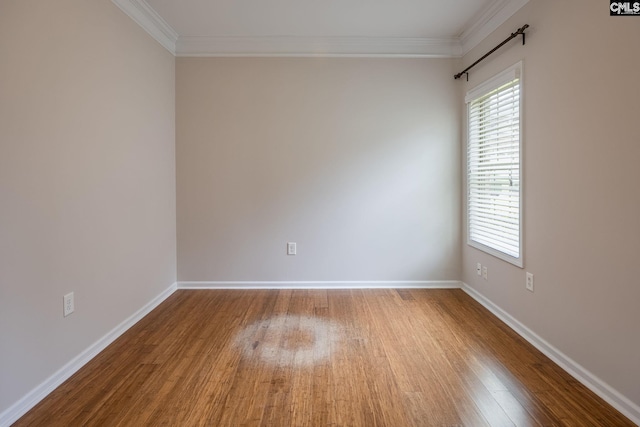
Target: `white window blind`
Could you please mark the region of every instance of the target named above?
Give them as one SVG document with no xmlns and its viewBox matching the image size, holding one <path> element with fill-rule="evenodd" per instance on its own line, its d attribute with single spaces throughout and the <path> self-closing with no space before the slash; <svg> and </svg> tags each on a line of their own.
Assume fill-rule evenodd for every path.
<svg viewBox="0 0 640 427">
<path fill-rule="evenodd" d="M 521 138 L 520 127 L 520 79 L 521 63 L 515 66 L 469 92 L 466 99 L 468 103 L 467 185 L 468 240 L 469 244 L 522 267 L 521 246 L 521 205 L 520 142 Z"/>
</svg>

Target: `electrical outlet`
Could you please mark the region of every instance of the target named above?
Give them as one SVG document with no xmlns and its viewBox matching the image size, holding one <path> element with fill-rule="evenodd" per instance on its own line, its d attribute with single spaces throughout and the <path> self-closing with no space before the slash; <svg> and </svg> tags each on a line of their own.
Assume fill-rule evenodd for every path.
<svg viewBox="0 0 640 427">
<path fill-rule="evenodd" d="M 530 291 L 530 292 L 534 292 L 534 276 L 532 273 L 526 272 L 526 289 Z"/>
<path fill-rule="evenodd" d="M 482 267 L 481 263 L 478 262 L 476 267 L 477 275 L 480 276 L 482 275 Z"/>
<path fill-rule="evenodd" d="M 484 280 L 488 280 L 488 268 L 485 266 L 483 266 L 482 269 L 482 276 Z"/>
<path fill-rule="evenodd" d="M 71 293 L 64 295 L 63 302 L 63 313 L 64 317 L 66 317 L 70 315 L 70 314 L 74 312 L 74 294 L 72 291 Z"/>
<path fill-rule="evenodd" d="M 297 246 L 295 242 L 288 242 L 287 245 L 287 255 L 296 255 L 297 253 Z"/>
</svg>

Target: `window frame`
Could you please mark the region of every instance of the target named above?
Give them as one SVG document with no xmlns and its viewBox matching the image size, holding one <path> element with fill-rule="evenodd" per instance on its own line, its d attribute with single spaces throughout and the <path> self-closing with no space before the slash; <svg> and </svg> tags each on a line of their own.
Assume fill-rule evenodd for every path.
<svg viewBox="0 0 640 427">
<path fill-rule="evenodd" d="M 523 144 L 523 101 L 524 97 L 523 86 L 523 61 L 520 61 L 468 91 L 465 97 L 466 109 L 466 141 L 465 166 L 466 201 L 465 205 L 466 211 L 466 243 L 470 246 L 521 268 L 524 267 L 524 201 Z M 518 205 L 519 228 L 518 257 L 516 257 L 471 239 L 470 202 L 470 187 L 469 148 L 471 140 L 470 112 L 471 108 L 471 103 L 517 78 L 519 79 L 519 98 L 518 102 L 519 126 L 518 156 L 519 180 Z"/>
</svg>

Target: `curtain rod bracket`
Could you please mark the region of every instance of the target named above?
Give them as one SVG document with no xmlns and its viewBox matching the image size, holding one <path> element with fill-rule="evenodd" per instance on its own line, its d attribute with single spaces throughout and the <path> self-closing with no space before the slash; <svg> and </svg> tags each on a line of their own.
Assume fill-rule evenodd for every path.
<svg viewBox="0 0 640 427">
<path fill-rule="evenodd" d="M 522 37 L 522 44 L 525 45 L 525 31 L 530 25 L 526 24 L 513 33 L 506 39 L 498 45 L 484 55 L 479 59 L 464 70 L 459 73 L 454 75 L 454 79 L 458 79 L 465 74 L 468 82 L 468 71 L 479 63 L 497 50 L 511 40 L 519 35 L 523 36 Z"/>
</svg>

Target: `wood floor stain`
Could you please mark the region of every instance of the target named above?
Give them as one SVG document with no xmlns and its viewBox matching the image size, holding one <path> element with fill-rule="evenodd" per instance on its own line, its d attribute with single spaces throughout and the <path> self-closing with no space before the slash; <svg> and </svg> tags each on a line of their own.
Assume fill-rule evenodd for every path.
<svg viewBox="0 0 640 427">
<path fill-rule="evenodd" d="M 461 290 L 180 290 L 123 335 L 13 425 L 17 426 L 390 426 L 480 427 L 485 426 L 631 426 L 635 425 L 553 363 Z"/>
</svg>

